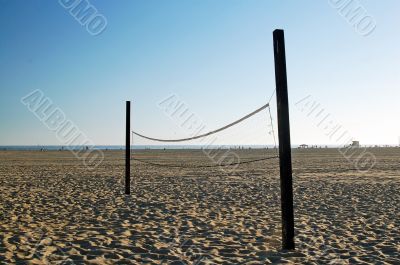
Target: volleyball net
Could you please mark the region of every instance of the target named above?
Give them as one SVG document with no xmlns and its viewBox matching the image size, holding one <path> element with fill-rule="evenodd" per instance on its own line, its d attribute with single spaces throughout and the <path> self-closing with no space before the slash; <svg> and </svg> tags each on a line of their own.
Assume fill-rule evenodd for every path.
<svg viewBox="0 0 400 265">
<path fill-rule="evenodd" d="M 268 129 L 268 133 L 273 139 L 273 152 L 265 152 L 264 156 L 260 157 L 232 159 L 228 162 L 223 163 L 219 160 L 214 160 L 212 164 L 186 163 L 161 163 L 157 160 L 146 159 L 138 157 L 137 155 L 133 155 L 133 149 L 131 149 L 131 160 L 157 167 L 180 168 L 204 168 L 221 167 L 236 166 L 269 160 L 278 158 L 277 149 L 277 142 L 275 136 L 275 131 L 274 129 L 270 106 L 270 102 L 274 93 L 273 94 L 267 103 L 244 116 L 219 128 L 203 133 L 199 133 L 195 135 L 186 137 L 172 139 L 170 138 L 164 138 L 146 135 L 140 132 L 135 131 L 131 131 L 132 144 L 135 136 L 146 140 L 166 144 L 188 142 L 196 140 L 203 139 L 222 132 L 242 123 L 265 110 Z M 213 146 L 207 146 L 206 149 L 211 149 L 216 148 Z M 222 149 L 223 147 L 219 147 L 215 149 Z M 227 149 L 231 149 L 231 147 L 225 147 Z M 195 149 L 204 149 L 203 147 Z M 267 149 L 269 147 L 263 147 Z"/>
</svg>

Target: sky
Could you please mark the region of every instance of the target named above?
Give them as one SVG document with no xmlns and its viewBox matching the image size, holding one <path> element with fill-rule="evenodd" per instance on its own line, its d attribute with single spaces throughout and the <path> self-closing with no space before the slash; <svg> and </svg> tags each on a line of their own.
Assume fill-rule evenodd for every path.
<svg viewBox="0 0 400 265">
<path fill-rule="evenodd" d="M 60 110 L 68 121 L 92 143 L 98 145 L 123 145 L 125 137 L 125 101 L 132 100 L 132 129 L 149 136 L 160 138 L 177 138 L 193 135 L 193 128 L 184 123 L 183 116 L 173 115 L 166 102 L 172 99 L 184 105 L 185 114 L 195 118 L 198 125 L 204 126 L 203 132 L 221 127 L 253 111 L 271 100 L 272 124 L 276 133 L 276 99 L 273 95 L 275 84 L 272 31 L 282 28 L 285 32 L 291 135 L 292 144 L 339 144 L 337 138 L 328 133 L 338 128 L 362 144 L 400 144 L 399 102 L 400 96 L 400 37 L 399 18 L 400 2 L 396 0 L 374 1 L 350 1 L 349 6 L 360 7 L 360 17 L 345 16 L 340 6 L 346 0 L 306 1 L 228 0 L 163 0 L 129 1 L 71 0 L 49 1 L 0 0 L 0 145 L 67 145 L 68 141 L 58 136 L 56 126 L 52 127 L 32 109 L 36 101 L 29 97 L 29 105 L 20 100 L 34 91 L 40 91 L 40 100 L 50 99 L 52 108 Z M 273 144 L 269 114 L 263 111 L 245 122 L 217 136 L 213 144 Z M 81 20 L 67 5 L 85 4 L 96 9 L 91 17 Z M 107 27 L 96 33 L 94 16 Z M 160 144 L 134 137 L 133 144 Z M 200 141 L 193 141 L 186 144 L 206 144 Z M 317 109 L 322 114 L 316 118 Z M 310 114 L 313 106 L 316 110 Z"/>
</svg>

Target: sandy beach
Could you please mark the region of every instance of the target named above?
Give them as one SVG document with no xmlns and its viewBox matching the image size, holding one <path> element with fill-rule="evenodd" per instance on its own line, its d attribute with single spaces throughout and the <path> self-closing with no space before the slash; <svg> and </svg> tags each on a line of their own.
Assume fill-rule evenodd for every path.
<svg viewBox="0 0 400 265">
<path fill-rule="evenodd" d="M 217 168 L 161 168 L 132 160 L 132 195 L 124 195 L 124 151 L 105 151 L 105 160 L 95 169 L 90 171 L 68 151 L 0 151 L 0 264 L 400 264 L 400 148 L 371 148 L 371 152 L 376 156 L 377 162 L 374 168 L 366 172 L 359 171 L 335 149 L 323 149 L 293 150 L 296 251 L 281 251 L 280 198 L 278 160 L 275 159 L 238 166 L 235 170 Z M 201 150 L 143 150 L 134 152 L 135 157 L 163 164 L 178 163 L 189 165 L 204 165 L 213 163 Z M 274 150 L 235 150 L 243 160 L 274 155 Z"/>
</svg>

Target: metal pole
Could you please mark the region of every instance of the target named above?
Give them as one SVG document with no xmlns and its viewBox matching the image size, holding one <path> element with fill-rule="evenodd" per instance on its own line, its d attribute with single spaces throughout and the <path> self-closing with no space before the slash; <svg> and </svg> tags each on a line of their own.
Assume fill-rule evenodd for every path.
<svg viewBox="0 0 400 265">
<path fill-rule="evenodd" d="M 281 201 L 282 223 L 282 248 L 288 250 L 292 250 L 295 248 L 294 239 L 294 221 L 293 198 L 292 175 L 291 149 L 290 138 L 289 114 L 288 99 L 287 84 L 286 61 L 285 54 L 284 31 L 278 29 L 273 32 L 275 67 L 276 91 L 277 103 L 278 125 L 279 149 L 280 171 Z"/>
<path fill-rule="evenodd" d="M 125 194 L 130 194 L 130 138 L 131 132 L 130 125 L 131 103 L 130 101 L 126 101 L 126 137 L 125 156 Z"/>
</svg>

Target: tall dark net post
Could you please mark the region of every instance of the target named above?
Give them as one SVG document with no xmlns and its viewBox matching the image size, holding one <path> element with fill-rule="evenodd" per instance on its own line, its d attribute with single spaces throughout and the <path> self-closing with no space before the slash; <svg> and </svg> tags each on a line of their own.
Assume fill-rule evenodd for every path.
<svg viewBox="0 0 400 265">
<path fill-rule="evenodd" d="M 131 146 L 130 139 L 131 130 L 130 125 L 131 103 L 130 101 L 126 101 L 126 137 L 125 156 L 125 194 L 130 194 L 130 155 L 131 157 L 130 150 L 130 144 Z"/>
<path fill-rule="evenodd" d="M 285 54 L 284 31 L 277 29 L 273 33 L 275 68 L 276 90 L 277 103 L 278 125 L 279 150 L 280 170 L 281 201 L 282 223 L 282 248 L 288 250 L 292 250 L 295 248 L 294 239 L 294 219 L 293 198 L 292 175 L 291 149 L 290 136 L 289 113 L 287 83 L 286 61 Z"/>
</svg>

